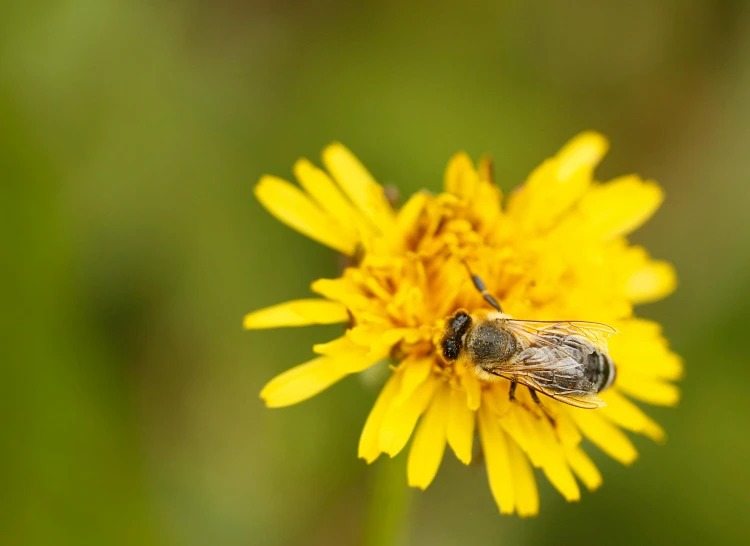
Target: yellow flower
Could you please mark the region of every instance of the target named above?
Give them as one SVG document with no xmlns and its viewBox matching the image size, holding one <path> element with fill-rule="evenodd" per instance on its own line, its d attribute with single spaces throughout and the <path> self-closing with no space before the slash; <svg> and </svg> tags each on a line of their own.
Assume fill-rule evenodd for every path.
<svg viewBox="0 0 750 546">
<path fill-rule="evenodd" d="M 323 298 L 295 300 L 246 315 L 244 325 L 247 329 L 339 323 L 348 324 L 340 338 L 312 347 L 318 357 L 276 376 L 260 393 L 269 408 L 301 403 L 349 374 L 360 372 L 387 358 L 396 362 L 363 428 L 358 455 L 370 463 L 382 453 L 396 456 L 413 436 L 407 464 L 409 485 L 423 489 L 433 481 L 448 444 L 461 462 L 471 462 L 476 427 L 479 432 L 491 490 L 502 514 L 536 515 L 539 504 L 534 468 L 539 468 L 568 502 L 580 499 L 578 479 L 591 491 L 600 485 L 602 476 L 580 446 L 584 436 L 620 463 L 630 464 L 638 454 L 622 428 L 661 440 L 665 432 L 629 398 L 654 404 L 674 405 L 680 395 L 672 382 L 682 375 L 681 359 L 670 351 L 657 323 L 634 317 L 633 305 L 660 299 L 675 289 L 675 275 L 669 263 L 652 260 L 643 248 L 630 245 L 625 236 L 645 222 L 661 204 L 664 195 L 658 184 L 627 175 L 602 184 L 593 180 L 593 170 L 607 150 L 607 141 L 596 133 L 583 133 L 531 173 L 526 183 L 506 198 L 492 181 L 491 164 L 483 159 L 476 168 L 465 154 L 458 154 L 448 163 L 443 194 L 416 193 L 395 211 L 381 187 L 357 159 L 340 144 L 328 146 L 322 156 L 327 172 L 302 159 L 293 168 L 302 189 L 276 177 L 263 176 L 255 191 L 260 201 L 279 221 L 351 258 L 340 278 L 316 280 L 311 289 Z M 620 334 L 610 339 L 609 351 L 618 368 L 614 386 L 600 395 L 607 405 L 599 409 L 579 409 L 543 396 L 542 405 L 554 419 L 546 419 L 526 389 L 519 389 L 514 402 L 508 398 L 509 381 L 484 382 L 466 365 L 447 363 L 435 348 L 447 317 L 461 307 L 479 313 L 488 307 L 472 284 L 464 264 L 470 264 L 510 316 L 531 320 L 594 320 L 617 328 Z"/>
</svg>

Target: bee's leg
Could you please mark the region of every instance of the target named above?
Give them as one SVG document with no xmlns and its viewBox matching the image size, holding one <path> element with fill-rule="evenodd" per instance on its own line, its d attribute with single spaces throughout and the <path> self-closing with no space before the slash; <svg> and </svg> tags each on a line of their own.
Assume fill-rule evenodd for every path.
<svg viewBox="0 0 750 546">
<path fill-rule="evenodd" d="M 532 399 L 540 408 L 543 412 L 554 429 L 556 426 L 556 422 L 548 410 L 542 403 L 538 396 L 537 392 L 529 387 L 529 391 Z"/>
<path fill-rule="evenodd" d="M 534 402 L 540 406 L 542 406 L 541 400 L 539 398 L 535 390 L 534 390 L 530 388 L 528 389 L 532 398 Z"/>
<path fill-rule="evenodd" d="M 483 280 L 477 275 L 472 273 L 472 272 L 468 265 L 464 261 L 464 264 L 469 272 L 473 283 L 475 287 L 483 296 L 485 300 L 493 307 L 498 311 L 502 313 L 502 310 L 500 305 L 494 297 L 489 293 Z"/>
<path fill-rule="evenodd" d="M 509 392 L 509 400 L 512 402 L 516 400 L 515 395 L 515 393 L 517 385 L 517 381 L 513 378 L 511 381 Z"/>
</svg>

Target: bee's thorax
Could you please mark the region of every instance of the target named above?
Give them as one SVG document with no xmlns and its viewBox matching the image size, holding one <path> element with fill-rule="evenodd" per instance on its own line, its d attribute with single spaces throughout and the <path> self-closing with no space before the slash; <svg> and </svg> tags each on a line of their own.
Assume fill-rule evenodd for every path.
<svg viewBox="0 0 750 546">
<path fill-rule="evenodd" d="M 514 336 L 508 329 L 503 327 L 502 321 L 484 321 L 475 326 L 467 332 L 465 342 L 465 349 L 470 360 L 485 368 L 494 368 L 496 364 L 509 360 L 519 349 L 518 343 Z"/>
</svg>

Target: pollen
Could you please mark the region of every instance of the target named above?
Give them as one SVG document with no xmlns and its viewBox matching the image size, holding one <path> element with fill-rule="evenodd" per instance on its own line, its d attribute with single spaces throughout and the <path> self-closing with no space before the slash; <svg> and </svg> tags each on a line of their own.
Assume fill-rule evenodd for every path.
<svg viewBox="0 0 750 546">
<path fill-rule="evenodd" d="M 342 323 L 346 329 L 339 338 L 313 346 L 314 358 L 276 376 L 260 391 L 268 408 L 300 403 L 349 375 L 362 372 L 388 356 L 397 360 L 364 424 L 359 443 L 358 456 L 370 464 L 382 454 L 397 456 L 408 444 L 407 479 L 410 486 L 426 489 L 436 476 L 448 445 L 460 462 L 470 464 L 479 437 L 491 491 L 501 513 L 531 516 L 540 510 L 536 478 L 541 472 L 568 502 L 580 499 L 580 484 L 593 491 L 602 483 L 601 475 L 580 444 L 585 437 L 615 460 L 629 465 L 638 455 L 625 430 L 662 440 L 665 432 L 634 401 L 673 406 L 680 397 L 674 383 L 682 374 L 682 360 L 670 350 L 658 324 L 635 316 L 634 306 L 666 297 L 676 286 L 676 274 L 669 263 L 652 259 L 644 248 L 631 245 L 626 237 L 650 218 L 664 200 L 658 184 L 630 175 L 599 183 L 593 173 L 608 147 L 605 137 L 589 131 L 577 136 L 533 171 L 524 184 L 505 197 L 492 179 L 491 162 L 482 159 L 477 166 L 462 152 L 448 161 L 442 193 L 416 192 L 398 210 L 391 205 L 383 188 L 348 149 L 336 143 L 323 151 L 324 170 L 303 159 L 293 167 L 299 186 L 273 176 L 264 176 L 256 187 L 257 198 L 275 218 L 306 236 L 347 256 L 350 264 L 338 278 L 314 280 L 311 287 L 317 298 L 294 300 L 248 314 L 243 321 L 247 329 Z M 617 366 L 617 379 L 601 396 L 606 407 L 582 410 L 542 396 L 547 420 L 527 389 L 519 389 L 510 401 L 508 380 L 485 381 L 465 362 L 443 358 L 445 324 L 461 309 L 477 317 L 492 311 L 467 272 L 467 265 L 485 281 L 487 289 L 509 316 L 530 320 L 574 320 L 604 323 L 620 331 L 609 340 L 609 354 Z"/>
</svg>

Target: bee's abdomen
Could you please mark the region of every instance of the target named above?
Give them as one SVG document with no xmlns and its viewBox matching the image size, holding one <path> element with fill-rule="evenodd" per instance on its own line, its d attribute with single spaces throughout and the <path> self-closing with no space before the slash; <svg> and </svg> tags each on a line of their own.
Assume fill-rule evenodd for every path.
<svg viewBox="0 0 750 546">
<path fill-rule="evenodd" d="M 607 389 L 613 384 L 616 374 L 615 365 L 610 356 L 604 352 L 597 349 L 585 356 L 585 372 L 586 377 L 596 388 L 596 392 L 601 392 Z"/>
</svg>

